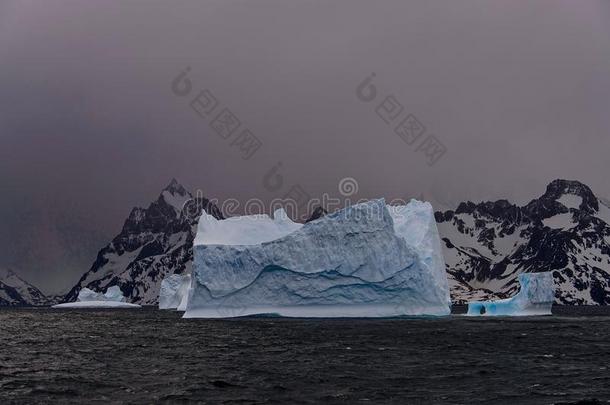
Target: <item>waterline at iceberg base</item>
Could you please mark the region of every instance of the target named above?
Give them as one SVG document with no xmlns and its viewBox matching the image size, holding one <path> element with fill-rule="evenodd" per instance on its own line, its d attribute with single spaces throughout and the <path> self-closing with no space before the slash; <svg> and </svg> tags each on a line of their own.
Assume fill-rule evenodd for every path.
<svg viewBox="0 0 610 405">
<path fill-rule="evenodd" d="M 184 318 L 211 318 L 266 314 L 305 317 L 381 317 L 423 315 L 448 315 L 450 311 L 449 291 L 438 233 L 431 204 L 413 200 L 406 206 L 387 206 L 383 198 L 352 206 L 305 224 L 294 223 L 279 209 L 272 218 L 265 215 L 237 217 L 221 221 L 205 214 L 201 217 L 195 242 L 193 273 Z M 250 231 L 247 238 L 241 237 L 246 229 Z M 252 233 L 253 229 L 265 230 L 257 234 Z"/>
</svg>

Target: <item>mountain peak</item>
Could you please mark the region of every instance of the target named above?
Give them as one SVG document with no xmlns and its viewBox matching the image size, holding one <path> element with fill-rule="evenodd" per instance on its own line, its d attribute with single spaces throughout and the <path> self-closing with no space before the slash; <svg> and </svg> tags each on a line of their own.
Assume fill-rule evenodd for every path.
<svg viewBox="0 0 610 405">
<path fill-rule="evenodd" d="M 0 306 L 11 305 L 43 305 L 47 303 L 47 299 L 42 292 L 21 277 L 10 268 L 0 268 Z"/>
<path fill-rule="evenodd" d="M 159 198 L 160 202 L 162 200 L 169 205 L 174 208 L 178 216 L 181 211 L 185 203 L 192 198 L 192 195 L 173 177 L 168 186 L 164 189 L 163 189 Z"/>
<path fill-rule="evenodd" d="M 596 197 L 588 186 L 578 181 L 558 179 L 549 183 L 544 194 L 532 200 L 526 206 L 517 206 L 505 200 L 475 204 L 470 202 L 461 203 L 456 211 L 436 212 L 436 217 L 440 234 L 444 243 L 444 256 L 453 296 L 456 301 L 480 300 L 480 297 L 506 298 L 518 290 L 516 275 L 526 272 L 553 271 L 557 302 L 564 304 L 604 305 L 610 303 L 610 289 L 608 282 L 610 275 L 610 251 L 607 237 L 610 233 L 610 211 L 603 206 L 604 200 Z"/>
<path fill-rule="evenodd" d="M 202 196 L 193 197 L 175 178 L 162 192 L 160 196 L 146 208 L 133 208 L 121 231 L 104 247 L 100 250 L 96 259 L 90 268 L 61 300 L 68 301 L 76 300 L 80 290 L 86 287 L 100 292 L 112 286 L 119 286 L 131 303 L 157 304 L 161 280 L 168 275 L 189 272 L 193 258 L 193 242 L 197 229 L 197 223 L 203 211 L 219 219 L 223 219 L 220 209 L 212 202 Z"/>
<path fill-rule="evenodd" d="M 570 195 L 582 198 L 582 200 L 579 205 L 579 209 L 591 212 L 596 212 L 599 208 L 597 198 L 588 186 L 578 181 L 574 180 L 557 179 L 549 183 L 544 194 L 540 199 L 547 201 L 559 200 Z"/>
<path fill-rule="evenodd" d="M 184 186 L 174 178 L 170 181 L 170 183 L 161 191 L 167 191 L 171 193 L 169 194 L 176 195 L 187 195 L 188 191 L 184 188 Z"/>
<path fill-rule="evenodd" d="M 575 180 L 555 179 L 547 185 L 547 188 L 545 194 L 571 194 L 578 195 L 584 197 L 588 195 L 593 195 L 593 193 L 589 187 L 583 183 L 579 181 Z"/>
</svg>

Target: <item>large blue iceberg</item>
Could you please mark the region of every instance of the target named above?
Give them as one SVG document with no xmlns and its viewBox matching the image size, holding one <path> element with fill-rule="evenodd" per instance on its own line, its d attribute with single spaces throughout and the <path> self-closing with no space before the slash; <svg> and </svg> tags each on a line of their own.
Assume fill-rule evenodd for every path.
<svg viewBox="0 0 610 405">
<path fill-rule="evenodd" d="M 518 276 L 520 287 L 520 291 L 513 297 L 501 300 L 491 301 L 472 302 L 468 303 L 468 316 L 515 316 L 538 315 L 551 315 L 551 310 L 555 297 L 553 277 L 551 272 L 541 272 L 539 273 L 523 273 Z"/>
<path fill-rule="evenodd" d="M 206 214 L 201 217 L 195 242 L 193 272 L 185 314 L 186 318 L 199 317 L 212 318 L 264 314 L 305 317 L 383 317 L 407 315 L 446 315 L 450 313 L 449 291 L 438 233 L 431 204 L 413 200 L 406 206 L 389 206 L 381 199 L 352 206 L 303 225 L 292 222 L 281 209 L 275 212 L 273 219 L 265 215 L 238 217 L 220 221 Z"/>
</svg>

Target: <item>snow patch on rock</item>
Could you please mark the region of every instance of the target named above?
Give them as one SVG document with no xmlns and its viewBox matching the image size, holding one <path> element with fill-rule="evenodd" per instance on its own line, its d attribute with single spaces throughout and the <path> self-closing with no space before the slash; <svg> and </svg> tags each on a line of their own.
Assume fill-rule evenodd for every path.
<svg viewBox="0 0 610 405">
<path fill-rule="evenodd" d="M 573 220 L 573 215 L 570 213 L 561 213 L 548 218 L 542 220 L 543 225 L 553 229 L 568 229 L 572 228 L 576 225 Z"/>
<path fill-rule="evenodd" d="M 557 200 L 557 201 L 569 209 L 579 209 L 583 201 L 582 197 L 577 195 L 571 194 L 564 194 L 562 195 Z"/>
</svg>

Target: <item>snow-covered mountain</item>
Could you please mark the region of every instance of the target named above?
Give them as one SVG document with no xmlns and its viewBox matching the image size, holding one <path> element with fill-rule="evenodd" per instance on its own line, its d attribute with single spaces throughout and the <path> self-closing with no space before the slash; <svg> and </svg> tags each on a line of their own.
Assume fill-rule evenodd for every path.
<svg viewBox="0 0 610 405">
<path fill-rule="evenodd" d="M 453 301 L 458 302 L 474 299 L 503 298 L 514 294 L 518 289 L 517 277 L 520 273 L 552 271 L 556 287 L 556 302 L 564 304 L 610 304 L 610 208 L 607 203 L 595 196 L 589 187 L 577 181 L 555 180 L 548 185 L 545 194 L 523 206 L 517 206 L 505 200 L 475 204 L 471 202 L 461 203 L 455 211 L 436 212 L 436 220 L 442 240 Z"/>
<path fill-rule="evenodd" d="M 46 305 L 47 299 L 43 293 L 35 287 L 15 274 L 11 269 L 0 269 L 0 306 L 13 306 L 36 305 Z"/>
<path fill-rule="evenodd" d="M 94 263 L 65 297 L 65 301 L 74 301 L 81 289 L 86 287 L 96 291 L 106 291 L 108 287 L 119 286 L 129 302 L 147 305 L 157 303 L 161 281 L 166 275 L 190 272 L 193 255 L 192 247 L 198 220 L 202 210 L 219 219 L 223 218 L 219 209 L 207 199 L 193 196 L 181 185 L 174 178 L 156 200 L 147 208 L 134 208 L 125 222 L 121 231 L 107 246 L 100 250 Z"/>
<path fill-rule="evenodd" d="M 556 180 L 549 184 L 544 195 L 521 207 L 504 200 L 480 203 L 466 202 L 459 204 L 458 209 L 434 213 L 442 242 L 453 302 L 509 297 L 518 291 L 518 274 L 525 272 L 553 271 L 558 303 L 571 304 L 610 304 L 610 203 L 595 196 L 588 186 L 576 181 Z M 192 248 L 198 220 L 203 208 L 209 214 L 220 219 L 222 215 L 218 208 L 205 199 L 196 199 L 174 180 L 147 209 L 134 208 L 119 234 L 101 250 L 91 268 L 64 299 L 73 301 L 84 286 L 103 292 L 108 286 L 119 285 L 130 302 L 156 305 L 161 281 L 168 274 L 191 272 L 193 253 Z M 321 208 L 315 210 L 309 221 L 322 217 L 327 212 Z"/>
</svg>

